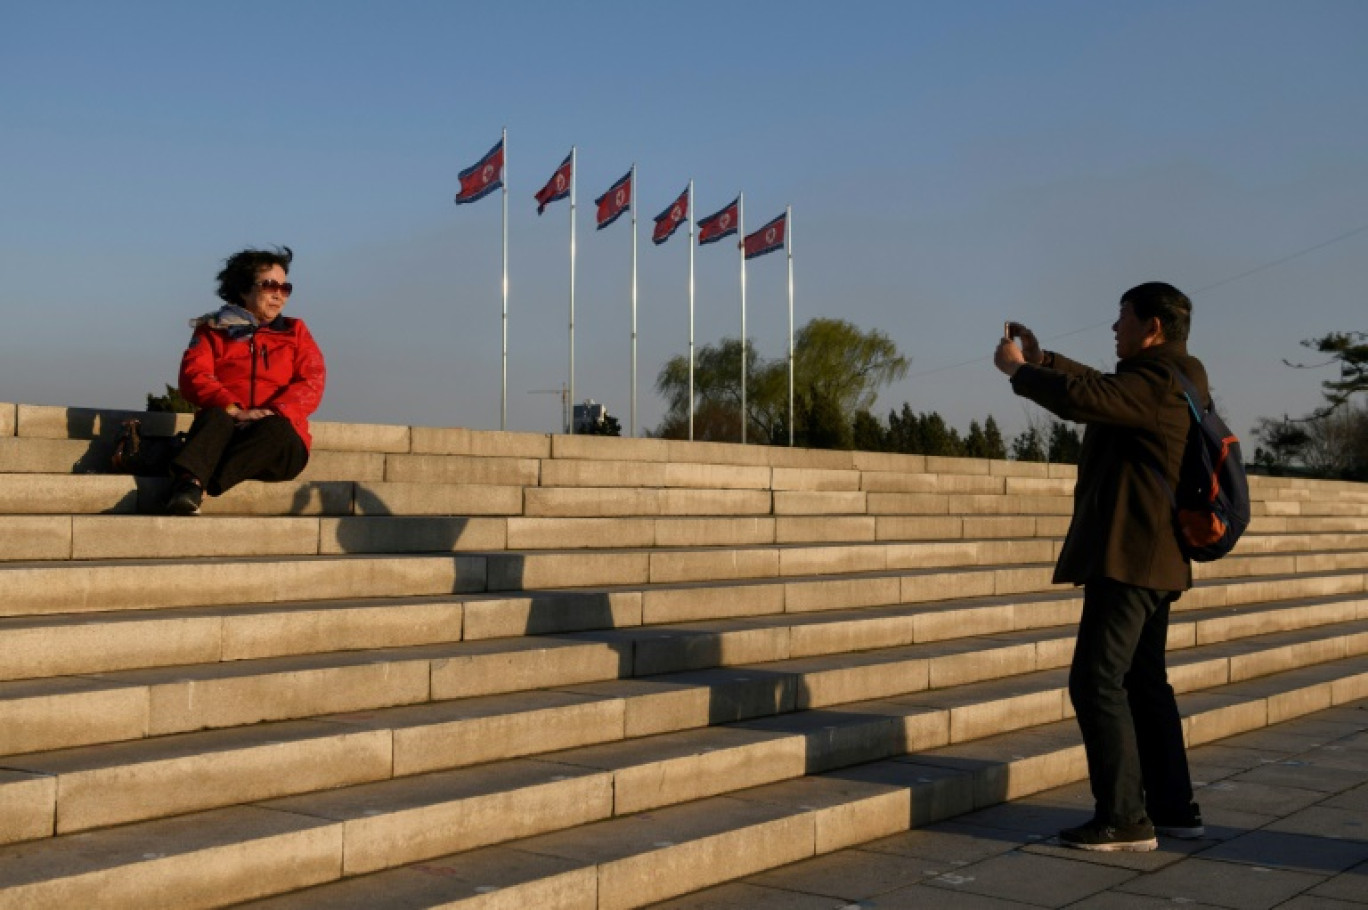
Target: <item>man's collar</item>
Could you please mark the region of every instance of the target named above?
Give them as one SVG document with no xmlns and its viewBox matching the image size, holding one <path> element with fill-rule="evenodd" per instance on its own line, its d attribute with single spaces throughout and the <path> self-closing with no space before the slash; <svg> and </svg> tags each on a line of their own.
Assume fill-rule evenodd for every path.
<svg viewBox="0 0 1368 910">
<path fill-rule="evenodd" d="M 1134 362 L 1162 357 L 1171 357 L 1175 355 L 1187 356 L 1186 341 L 1167 341 L 1143 349 L 1130 357 L 1122 359 L 1121 363 Z"/>
</svg>

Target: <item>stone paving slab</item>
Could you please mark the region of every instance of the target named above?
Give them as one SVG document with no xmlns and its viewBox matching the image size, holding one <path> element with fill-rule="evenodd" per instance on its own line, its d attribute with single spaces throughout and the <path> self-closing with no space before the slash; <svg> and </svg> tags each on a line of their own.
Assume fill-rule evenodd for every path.
<svg viewBox="0 0 1368 910">
<path fill-rule="evenodd" d="M 551 458 L 578 459 L 590 459 L 606 461 L 658 462 L 667 461 L 667 441 L 659 439 L 556 434 L 551 437 Z"/>
<path fill-rule="evenodd" d="M 70 565 L 31 563 L 0 567 L 7 596 L 0 603 L 0 615 L 11 616 L 99 612 L 240 603 L 276 603 L 296 599 L 301 592 L 320 600 L 357 597 L 438 595 L 486 590 L 486 560 L 474 555 L 424 556 L 364 556 L 262 560 L 238 559 L 181 563 L 114 561 L 86 562 Z"/>
<path fill-rule="evenodd" d="M 625 910 L 814 855 L 815 812 L 719 797 L 658 812 L 620 818 L 568 832 L 546 835 L 519 843 L 519 849 L 596 864 L 599 872 L 599 910 Z"/>
<path fill-rule="evenodd" d="M 1356 769 L 1324 767 L 1300 758 L 1266 765 L 1236 777 L 1237 782 L 1253 782 L 1320 792 L 1338 793 L 1358 782 L 1359 778 Z"/>
<path fill-rule="evenodd" d="M 840 898 L 847 903 L 864 900 L 928 879 L 928 874 L 903 858 L 892 854 L 851 850 L 832 854 L 756 876 L 748 880 L 749 885 L 785 891 L 796 897 L 800 895 Z"/>
<path fill-rule="evenodd" d="M 141 420 L 145 431 L 150 434 L 168 436 L 180 430 L 188 429 L 192 418 L 190 414 L 151 413 L 140 411 L 21 404 L 17 405 L 17 421 L 15 434 L 22 437 L 35 437 L 49 439 L 85 439 L 112 438 L 118 431 L 123 420 L 135 418 Z"/>
<path fill-rule="evenodd" d="M 0 845 L 50 836 L 53 832 L 57 789 L 57 782 L 54 777 L 43 774 L 0 769 L 0 804 L 4 807 L 0 814 Z"/>
<path fill-rule="evenodd" d="M 123 475 L 0 474 L 0 516 L 39 514 L 64 515 L 94 513 L 132 514 L 138 511 L 141 484 L 138 479 Z"/>
<path fill-rule="evenodd" d="M 700 441 L 666 440 L 667 461 L 673 462 L 709 463 L 719 465 L 752 466 L 770 467 L 771 447 Z"/>
<path fill-rule="evenodd" d="M 55 679 L 0 683 L 0 755 L 140 738 L 147 735 L 149 728 L 148 690 L 137 685 L 112 687 L 92 679 L 64 677 Z"/>
<path fill-rule="evenodd" d="M 47 439 L 6 436 L 0 433 L 0 472 L 19 474 L 88 474 L 108 471 L 111 446 L 94 445 L 86 440 Z"/>
<path fill-rule="evenodd" d="M 344 423 L 322 421 L 311 421 L 310 429 L 316 449 L 325 450 L 382 453 L 401 453 L 410 451 L 410 430 L 409 426 L 395 425 Z"/>
<path fill-rule="evenodd" d="M 478 768 L 436 773 L 287 798 L 260 804 L 282 813 L 335 820 L 345 825 L 343 873 L 348 875 L 374 871 L 606 818 L 611 814 L 611 774 L 537 761 L 516 760 Z"/>
<path fill-rule="evenodd" d="M 24 844 L 0 848 L 0 907 L 4 910 L 89 907 L 134 910 L 157 906 L 212 907 L 337 879 L 342 856 L 342 825 L 325 820 L 240 806 L 200 816 L 169 819 L 150 826 L 121 827 L 71 836 L 58 849 Z"/>
<path fill-rule="evenodd" d="M 342 481 L 381 481 L 385 479 L 386 456 L 377 452 L 356 452 L 321 450 L 315 447 L 304 470 L 295 480 L 302 482 Z"/>
<path fill-rule="evenodd" d="M 544 459 L 551 456 L 551 437 L 546 434 L 474 430 L 465 428 L 437 428 L 416 426 L 411 428 L 411 451 L 416 454 L 499 456 Z"/>
<path fill-rule="evenodd" d="M 0 549 L 0 561 L 57 560 L 71 559 L 72 553 L 72 529 L 73 515 L 0 515 L 0 540 L 4 541 Z"/>
<path fill-rule="evenodd" d="M 428 910 L 457 907 L 473 910 L 597 910 L 597 874 L 592 865 L 500 847 L 491 847 L 445 856 L 397 869 L 244 905 L 239 910 L 306 910 L 313 907 L 329 910 Z"/>
<path fill-rule="evenodd" d="M 1317 875 L 1258 866 L 1249 866 L 1197 857 L 1126 884 L 1121 890 L 1137 894 L 1144 894 L 1184 903 L 1192 901 L 1245 910 L 1260 910 L 1274 907 L 1320 883 L 1323 879 Z"/>
<path fill-rule="evenodd" d="M 1306 898 L 1324 901 L 1340 900 L 1348 903 L 1343 906 L 1332 904 L 1327 906 L 1322 905 L 1321 910 L 1360 910 L 1368 901 L 1365 897 L 1365 885 L 1368 881 L 1368 862 L 1330 879 L 1307 893 Z"/>
<path fill-rule="evenodd" d="M 1138 876 L 1134 872 L 1068 858 L 1017 851 L 969 865 L 929 880 L 927 887 L 1006 900 L 1017 900 L 1037 906 L 1065 906 L 1100 892 L 1126 884 Z"/>
<path fill-rule="evenodd" d="M 244 557 L 290 555 L 313 555 L 319 552 L 319 522 L 318 518 L 290 517 L 203 516 L 194 521 L 168 516 L 79 516 L 71 516 L 72 558 L 76 560 L 196 558 L 203 557 Z"/>
<path fill-rule="evenodd" d="M 60 786 L 56 802 L 56 833 L 60 834 L 242 803 L 316 789 L 342 786 L 389 777 L 391 766 L 390 737 L 371 731 L 339 731 L 333 724 L 298 722 L 265 728 L 257 727 L 29 755 L 6 760 L 7 764 L 25 771 L 53 776 Z"/>
<path fill-rule="evenodd" d="M 1332 799 L 1322 804 L 1329 807 L 1345 809 L 1362 813 L 1368 818 L 1368 783 L 1354 789 L 1343 792 Z M 1351 760 L 1352 754 L 1344 758 L 1346 762 Z"/>
<path fill-rule="evenodd" d="M 354 478 L 359 479 L 381 479 L 392 482 L 410 482 L 440 484 L 517 485 L 536 486 L 539 482 L 541 464 L 538 460 L 532 459 L 446 455 L 392 455 L 385 458 L 383 478 Z"/>
<path fill-rule="evenodd" d="M 724 885 L 675 901 L 667 901 L 652 906 L 654 910 L 675 910 L 688 907 L 692 910 L 851 910 L 853 905 L 844 899 L 798 893 L 780 888 L 738 883 Z"/>
<path fill-rule="evenodd" d="M 1287 832 L 1312 837 L 1357 843 L 1368 850 L 1368 818 L 1355 809 L 1333 806 L 1322 803 L 1282 819 L 1268 826 L 1267 830 L 1271 832 Z M 1362 860 L 1368 863 L 1368 854 Z"/>
</svg>

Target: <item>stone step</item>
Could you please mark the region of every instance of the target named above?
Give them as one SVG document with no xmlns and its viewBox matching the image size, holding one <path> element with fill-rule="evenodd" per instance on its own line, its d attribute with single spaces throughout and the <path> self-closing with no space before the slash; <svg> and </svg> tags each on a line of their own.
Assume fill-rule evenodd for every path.
<svg viewBox="0 0 1368 910">
<path fill-rule="evenodd" d="M 732 466 L 761 466 L 813 471 L 856 472 L 866 475 L 929 474 L 1071 480 L 1076 473 L 1073 466 L 897 454 L 796 449 L 774 447 L 642 439 L 553 436 L 539 434 L 314 421 L 315 450 L 385 454 L 447 455 L 590 461 L 633 464 L 674 462 Z M 150 435 L 167 435 L 189 427 L 190 415 L 4 403 L 0 405 L 0 436 L 26 440 L 107 441 L 116 434 L 122 419 L 139 418 Z M 1368 503 L 1368 490 L 1352 482 L 1252 476 L 1249 483 L 1256 498 L 1278 493 L 1288 497 L 1314 498 L 1326 492 Z"/>
<path fill-rule="evenodd" d="M 460 767 L 591 743 L 607 743 L 662 730 L 658 714 L 646 726 L 641 719 L 657 707 L 661 687 L 707 688 L 708 701 L 727 700 L 727 717 L 757 716 L 755 692 L 737 694 L 735 673 L 729 690 L 696 677 L 659 677 L 629 694 L 545 692 L 178 736 L 108 746 L 11 757 L 2 761 L 11 774 L 26 775 L 1 785 L 0 829 L 15 837 L 51 835 L 37 820 L 56 818 L 57 834 L 298 792 Z M 575 764 L 626 754 L 638 785 L 658 788 L 668 779 L 699 797 L 708 786 L 738 786 L 738 769 L 675 766 L 674 770 L 642 766 L 642 755 L 695 756 L 728 748 L 767 769 L 800 758 L 798 768 L 769 780 L 827 768 L 1069 716 L 1062 674 L 1036 671 L 1028 661 L 1005 667 L 1028 675 L 965 686 L 985 671 L 938 670 L 933 656 L 926 679 L 892 695 L 899 705 L 915 704 L 915 724 L 904 710 L 830 703 L 832 670 L 792 661 L 742 669 L 789 693 L 758 713 L 841 706 L 855 718 L 836 736 L 827 717 L 814 725 L 806 715 L 778 716 L 741 725 L 770 735 L 731 743 L 717 731 L 651 739 L 643 745 L 565 753 L 547 759 Z M 1171 670 L 1175 689 L 1183 692 L 1368 652 L 1364 622 L 1313 632 L 1281 633 L 1175 652 Z M 1057 663 L 1068 654 L 1047 636 L 1003 646 L 1004 652 L 1028 643 Z M 625 795 L 627 784 L 619 771 L 614 798 L 646 809 L 647 797 Z M 683 715 L 672 730 L 685 730 L 721 716 L 715 710 L 705 717 Z M 907 665 L 907 652 L 893 652 L 875 662 L 881 669 Z"/>
<path fill-rule="evenodd" d="M 630 462 L 482 455 L 418 454 L 339 450 L 315 446 L 301 480 L 336 480 L 563 487 L 600 487 L 607 476 L 615 487 L 777 490 L 859 490 L 863 472 L 677 462 Z M 36 437 L 0 437 L 0 473 L 31 474 L 109 474 L 112 440 L 55 439 Z M 922 479 L 883 488 L 922 492 L 1011 493 L 1018 478 L 956 475 L 918 475 Z M 1030 490 L 1069 495 L 1073 481 L 1035 480 Z"/>
<path fill-rule="evenodd" d="M 44 560 L 167 559 L 204 557 L 455 552 L 485 550 L 570 550 L 648 548 L 748 547 L 814 543 L 884 545 L 908 543 L 925 552 L 947 530 L 959 549 L 1001 550 L 1008 545 L 982 542 L 1006 539 L 1003 528 L 984 538 L 964 537 L 965 523 L 889 524 L 868 515 L 842 519 L 770 518 L 562 518 L 395 516 L 313 517 L 206 515 L 193 520 L 169 516 L 136 515 L 0 515 L 0 561 Z M 1330 535 L 1320 547 L 1314 535 L 1284 535 L 1260 548 L 1348 549 L 1350 535 Z M 1040 527 L 1027 522 L 1024 537 L 1050 537 Z"/>
<path fill-rule="evenodd" d="M 0 583 L 7 592 L 0 616 L 40 615 L 246 603 L 276 603 L 305 597 L 320 600 L 353 597 L 401 597 L 487 591 L 523 591 L 614 586 L 675 586 L 751 579 L 764 584 L 817 574 L 851 579 L 861 573 L 897 573 L 903 601 L 1047 590 L 1051 586 L 1049 565 L 1059 546 L 1054 540 L 1039 538 L 730 547 L 467 552 L 451 549 L 442 555 L 384 554 L 255 557 L 235 554 L 256 545 L 227 543 L 220 559 L 28 561 L 0 563 Z M 1195 578 L 1205 579 L 1348 572 L 1368 566 L 1368 549 L 1343 551 L 1233 554 L 1222 561 L 1195 566 Z M 261 549 L 309 548 L 311 525 L 306 520 L 272 524 L 276 537 L 262 533 Z M 209 524 L 204 534 L 192 530 L 179 545 L 196 552 L 213 550 L 220 525 Z M 167 522 L 131 526 L 150 532 L 142 549 L 154 548 Z M 471 529 L 471 542 L 480 534 L 497 543 L 499 529 L 476 524 Z M 73 521 L 73 535 L 102 523 L 96 519 Z M 30 538 L 36 548 L 52 538 L 37 533 Z M 656 599 L 693 597 L 676 589 Z M 937 595 L 937 586 L 949 581 L 957 587 Z M 82 532 L 82 552 L 95 548 Z M 725 606 L 755 613 L 742 602 Z"/>
<path fill-rule="evenodd" d="M 0 561 L 197 558 L 204 557 L 450 552 L 489 550 L 553 550 L 654 547 L 751 546 L 828 543 L 833 545 L 915 543 L 924 548 L 928 541 L 984 541 L 1005 539 L 1062 538 L 1069 520 L 1010 516 L 1001 521 L 945 516 L 784 516 L 669 518 L 543 518 L 511 516 L 290 516 L 206 515 L 192 521 L 167 515 L 0 515 Z M 1266 533 L 1258 526 L 1238 543 L 1236 556 L 1317 551 L 1368 550 L 1368 532 L 1339 531 Z"/>
<path fill-rule="evenodd" d="M 970 680 L 1063 665 L 1071 647 L 1071 626 L 1044 625 L 1071 621 L 1078 605 L 1062 601 L 1048 614 L 1032 610 L 1012 629 L 1005 628 L 1001 606 L 987 605 L 979 628 L 953 634 L 945 620 L 969 615 L 969 610 L 940 611 L 939 624 L 920 625 L 910 616 L 903 626 L 928 638 L 908 645 L 889 635 L 885 647 L 853 656 L 843 651 L 850 634 L 798 636 L 798 652 L 791 648 L 795 630 L 778 626 L 705 636 L 690 629 L 662 630 L 651 636 L 596 634 L 503 640 L 142 669 L 0 683 L 0 754 L 32 752 L 272 721 L 647 676 L 681 668 L 701 669 L 761 662 L 767 675 L 798 680 L 798 708 L 883 696 L 909 688 L 956 685 Z M 1224 608 L 1175 620 L 1172 639 L 1178 648 L 1281 628 L 1300 635 L 1309 622 L 1338 620 L 1346 631 L 1365 609 L 1359 600 L 1306 604 L 1287 613 L 1261 609 L 1262 616 L 1232 616 Z M 1359 638 L 1346 634 L 1337 647 L 1358 647 Z M 984 637 L 950 639 L 955 634 Z"/>
<path fill-rule="evenodd" d="M 138 610 L 239 603 L 276 603 L 305 597 L 318 600 L 366 597 L 440 595 L 487 590 L 486 556 L 458 554 L 438 556 L 373 556 L 297 557 L 179 561 L 99 561 L 56 563 L 14 563 L 0 565 L 0 586 L 6 593 L 0 604 L 0 616 L 15 616 Z"/>
<path fill-rule="evenodd" d="M 979 636 L 999 636 L 1061 626 L 1072 628 L 1082 610 L 1082 595 L 1060 594 L 1013 598 L 976 598 L 936 604 L 870 608 L 854 607 L 817 614 L 784 614 L 708 623 L 636 628 L 576 635 L 579 639 L 631 644 L 634 674 L 641 676 L 748 663 L 844 654 Z M 1368 620 L 1368 596 L 1353 594 L 1346 596 L 1209 608 L 1176 604 L 1170 626 L 1169 647 L 1182 648 L 1257 635 L 1312 628 L 1327 624 Z"/>
<path fill-rule="evenodd" d="M 90 441 L 20 437 L 0 437 L 0 474 L 48 474 L 109 475 L 112 446 L 108 444 L 94 444 Z M 386 456 L 378 452 L 355 452 L 328 450 L 315 448 L 304 471 L 299 477 L 299 481 L 385 481 Z"/>
<path fill-rule="evenodd" d="M 116 437 L 125 419 L 141 420 L 143 431 L 149 435 L 166 436 L 189 429 L 192 419 L 191 414 L 152 413 L 140 411 L 17 404 L 10 433 L 0 432 L 0 436 L 62 440 L 108 441 Z M 316 446 L 321 449 L 379 453 L 411 451 L 411 429 L 405 426 L 337 423 L 313 420 L 311 430 Z"/>
<path fill-rule="evenodd" d="M 252 910 L 350 910 L 379 905 L 426 907 L 637 907 L 789 863 L 793 852 L 815 856 L 1087 778 L 1086 763 L 1074 723 L 1066 721 L 980 740 L 930 749 L 835 772 L 798 779 L 490 848 L 448 855 L 247 905 Z M 1336 682 L 1319 669 L 1290 674 L 1278 682 L 1285 693 L 1268 686 L 1234 685 L 1218 693 L 1179 698 L 1190 746 L 1239 732 L 1267 727 L 1324 707 L 1351 703 L 1365 689 L 1363 673 Z M 738 801 L 812 812 L 812 827 L 795 845 L 774 844 L 776 829 L 751 820 L 736 810 Z M 724 829 L 701 827 L 701 817 L 737 819 Z"/>
<path fill-rule="evenodd" d="M 224 558 L 212 563 L 199 560 L 101 560 L 0 563 L 0 584 L 8 591 L 0 615 L 28 615 L 210 605 L 237 602 L 271 603 L 305 596 L 310 599 L 430 595 L 480 591 L 524 591 L 572 587 L 659 586 L 746 579 L 783 580 L 816 573 L 902 572 L 911 581 L 943 569 L 978 568 L 992 584 L 976 593 L 1007 593 L 1011 590 L 1036 590 L 1050 584 L 1043 563 L 1052 557 L 1057 544 L 1047 539 L 763 547 L 450 553 L 445 555 L 381 554 Z M 1266 557 L 1232 557 L 1226 575 L 1253 574 L 1285 564 Z M 292 529 L 287 524 L 279 529 L 286 540 Z M 297 529 L 307 540 L 306 524 Z M 212 534 L 200 545 L 211 546 Z"/>
<path fill-rule="evenodd" d="M 462 887 L 452 899 L 473 899 L 489 892 L 469 883 L 481 869 L 450 853 L 480 861 L 504 882 L 501 906 L 549 906 L 528 901 L 538 894 L 563 895 L 582 865 L 591 879 L 582 883 L 596 907 L 635 907 L 1001 801 L 1005 782 L 1015 782 L 1015 795 L 1077 779 L 1085 773 L 1078 747 L 1062 724 L 991 743 L 970 743 L 911 752 L 905 756 L 614 818 L 613 770 L 542 759 L 445 772 L 96 831 L 0 849 L 0 906 L 218 906 L 342 879 L 335 885 L 264 906 L 346 906 L 358 889 L 375 896 L 376 879 L 354 877 L 405 866 L 379 883 L 382 887 L 407 871 Z M 1345 703 L 1368 693 L 1368 661 L 1357 659 L 1181 699 L 1191 743 L 1269 724 L 1272 701 L 1285 693 L 1320 693 L 1327 704 Z M 514 852 L 566 862 L 512 861 Z M 504 842 L 500 855 L 467 851 Z"/>
<path fill-rule="evenodd" d="M 131 669 L 537 635 L 617 630 L 615 635 L 659 663 L 653 673 L 714 653 L 816 653 L 816 648 L 866 648 L 1074 621 L 1080 601 L 1071 593 L 1049 593 L 1048 568 L 1034 569 L 1035 584 L 1020 584 L 1024 570 L 998 568 L 785 578 L 781 583 L 754 582 L 519 593 L 356 598 L 309 602 L 229 603 L 216 607 L 146 609 L 145 574 L 132 568 L 132 578 L 99 574 L 102 612 L 65 612 L 55 603 L 50 614 L 0 618 L 0 681 L 89 674 Z M 1364 573 L 1336 573 L 1236 578 L 1203 582 L 1177 602 L 1176 611 L 1317 598 L 1356 600 L 1365 591 Z M 375 568 L 361 563 L 336 569 L 325 575 L 349 594 L 362 593 L 358 579 L 377 581 Z M 109 577 L 125 579 L 130 589 L 120 607 Z M 255 563 L 240 563 L 229 574 L 234 578 L 257 571 Z M 672 629 L 632 633 L 632 628 L 665 626 Z M 1343 606 L 1316 607 L 1322 616 Z M 9 589 L 17 599 L 21 587 L 11 581 Z M 61 584 L 61 576 L 49 574 L 49 584 Z M 440 576 L 437 587 L 450 584 L 449 576 Z M 479 579 L 478 565 L 466 574 Z"/>
<path fill-rule="evenodd" d="M 1044 519 L 987 524 L 959 518 L 949 521 L 881 517 L 631 518 L 627 519 L 409 516 L 289 517 L 205 516 L 196 520 L 146 515 L 0 515 L 0 531 L 6 536 L 0 560 L 153 558 L 160 559 L 208 556 L 237 556 L 449 552 L 500 549 L 534 550 L 654 547 L 743 546 L 808 543 L 853 544 L 917 543 L 924 548 L 927 541 L 981 541 L 1007 538 L 1058 537 L 1065 527 Z M 1368 548 L 1368 534 L 1332 532 L 1323 534 L 1251 534 L 1242 540 L 1236 553 L 1242 556 L 1283 552 Z"/>
<path fill-rule="evenodd" d="M 280 484 L 246 483 L 204 505 L 206 513 L 426 515 L 506 514 L 540 517 L 620 517 L 737 515 L 996 516 L 1032 515 L 1068 518 L 1073 496 L 1056 481 L 979 475 L 894 475 L 901 483 L 868 480 L 866 486 L 918 488 L 918 492 L 867 490 L 826 481 L 829 473 L 763 468 L 770 480 L 731 478 L 735 470 L 708 465 L 664 463 L 655 466 L 660 478 L 642 477 L 642 470 L 606 469 L 600 462 L 570 462 L 580 472 L 570 476 L 553 461 L 465 456 L 405 456 L 319 450 L 301 479 Z M 84 468 L 74 449 L 49 462 L 41 448 L 83 445 L 56 440 L 0 439 L 0 514 L 159 513 L 167 488 L 166 479 L 95 473 L 70 473 Z M 1368 519 L 1368 504 L 1342 494 L 1328 499 L 1255 500 L 1252 505 L 1256 528 L 1268 519 L 1268 530 L 1280 530 L 1296 518 Z M 445 470 L 425 472 L 442 480 L 423 480 L 425 474 L 389 464 L 409 457 L 450 461 Z M 612 477 L 613 486 L 551 485 L 563 473 L 566 479 L 598 483 Z M 639 481 L 658 479 L 661 485 L 642 485 Z M 980 479 L 994 484 L 966 484 Z M 13 451 L 18 445 L 38 447 Z"/>
<path fill-rule="evenodd" d="M 979 737 L 987 733 L 1069 716 L 1062 671 L 1031 671 L 1024 675 L 912 694 L 899 693 L 888 703 L 826 705 L 826 711 L 774 715 L 724 728 L 696 730 L 698 718 L 685 715 L 667 736 L 656 718 L 649 738 L 630 743 L 640 726 L 627 720 L 648 711 L 661 686 L 698 687 L 696 679 L 659 677 L 632 694 L 609 695 L 546 691 L 297 721 L 0 759 L 0 767 L 21 776 L 0 787 L 0 828 L 14 840 L 60 834 L 277 797 L 540 754 L 544 760 L 613 771 L 615 814 L 652 808 L 753 785 Z M 1321 634 L 1283 634 L 1174 651 L 1172 677 L 1177 691 L 1190 691 L 1368 652 L 1368 623 L 1342 624 Z M 770 712 L 804 710 L 807 677 L 780 664 L 744 668 L 740 671 L 769 676 L 791 695 L 770 705 Z M 728 715 L 754 716 L 754 695 L 738 703 L 735 691 L 705 683 L 709 700 L 726 699 Z M 1037 636 L 1034 646 L 1060 652 L 1059 644 Z"/>
</svg>

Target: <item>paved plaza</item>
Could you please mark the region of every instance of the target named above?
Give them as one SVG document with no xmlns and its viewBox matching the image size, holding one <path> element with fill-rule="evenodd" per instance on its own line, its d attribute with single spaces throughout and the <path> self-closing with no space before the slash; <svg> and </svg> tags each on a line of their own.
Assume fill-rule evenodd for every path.
<svg viewBox="0 0 1368 910">
<path fill-rule="evenodd" d="M 896 910 L 1018 910 L 1067 907 L 1082 910 L 1146 910 L 1160 907 L 1309 910 L 1363 910 L 1368 907 L 1368 704 L 1366 700 L 1196 748 L 1189 753 L 1207 835 L 1191 842 L 1161 837 L 1159 850 L 1149 853 L 1090 853 L 1058 846 L 1055 832 L 1088 819 L 1092 800 L 1084 781 L 653 906 L 653 910 Z"/>
</svg>

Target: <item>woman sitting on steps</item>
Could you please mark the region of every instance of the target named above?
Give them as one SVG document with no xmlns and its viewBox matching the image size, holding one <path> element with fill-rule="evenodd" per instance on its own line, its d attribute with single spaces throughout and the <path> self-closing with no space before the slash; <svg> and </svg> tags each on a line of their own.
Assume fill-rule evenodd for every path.
<svg viewBox="0 0 1368 910">
<path fill-rule="evenodd" d="M 166 505 L 169 514 L 197 515 L 205 492 L 217 497 L 243 480 L 284 481 L 297 477 L 307 464 L 311 442 L 307 418 L 317 409 L 324 391 L 326 373 L 323 355 L 302 320 L 280 315 L 294 288 L 287 278 L 293 252 L 287 246 L 273 251 L 246 249 L 230 257 L 218 277 L 218 295 L 226 304 L 218 310 L 190 321 L 194 333 L 180 363 L 179 386 L 184 397 L 198 408 L 186 442 L 171 464 L 173 483 Z"/>
</svg>

